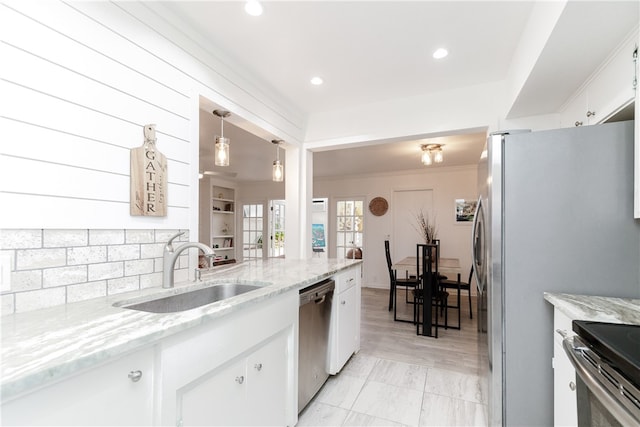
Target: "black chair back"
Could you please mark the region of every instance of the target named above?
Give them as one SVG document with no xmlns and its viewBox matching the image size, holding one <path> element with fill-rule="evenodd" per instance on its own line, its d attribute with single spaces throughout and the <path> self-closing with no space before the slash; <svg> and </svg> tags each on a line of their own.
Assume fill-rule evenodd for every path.
<svg viewBox="0 0 640 427">
<path fill-rule="evenodd" d="M 438 285 L 438 269 L 439 249 L 439 245 L 434 243 L 432 244 L 416 244 L 416 258 L 417 262 L 416 271 L 420 272 L 419 282 L 421 282 L 423 288 L 429 286 L 434 290 L 436 290 Z"/>
<path fill-rule="evenodd" d="M 392 268 L 392 264 L 391 257 L 390 253 L 389 240 L 385 240 L 384 243 L 386 260 L 388 269 L 390 285 L 389 306 L 388 308 L 390 312 L 395 306 L 395 298 L 396 280 L 396 276 L 394 271 Z"/>
<path fill-rule="evenodd" d="M 392 284 L 395 280 L 395 276 L 392 268 L 392 264 L 390 252 L 389 240 L 385 240 L 384 242 L 386 259 L 389 275 L 390 281 Z"/>
</svg>

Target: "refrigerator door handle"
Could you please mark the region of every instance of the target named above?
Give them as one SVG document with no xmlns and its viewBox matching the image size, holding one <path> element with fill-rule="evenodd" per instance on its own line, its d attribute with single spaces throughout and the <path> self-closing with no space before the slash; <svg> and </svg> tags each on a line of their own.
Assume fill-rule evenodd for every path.
<svg viewBox="0 0 640 427">
<path fill-rule="evenodd" d="M 477 203 L 473 221 L 472 226 L 472 255 L 473 271 L 476 278 L 476 284 L 478 292 L 481 293 L 484 291 L 484 287 L 482 283 L 480 275 L 478 273 L 478 258 L 476 240 L 476 233 L 479 220 L 479 214 L 481 209 L 482 203 L 482 196 L 480 196 Z M 481 237 L 484 238 L 484 236 Z"/>
</svg>

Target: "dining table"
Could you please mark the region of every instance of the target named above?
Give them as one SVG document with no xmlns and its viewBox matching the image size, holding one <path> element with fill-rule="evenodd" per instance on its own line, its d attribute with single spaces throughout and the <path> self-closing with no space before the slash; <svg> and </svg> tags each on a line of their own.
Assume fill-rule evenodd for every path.
<svg viewBox="0 0 640 427">
<path fill-rule="evenodd" d="M 418 257 L 414 256 L 408 256 L 393 264 L 391 268 L 397 272 L 403 271 L 410 276 L 418 276 L 418 272 L 422 270 L 422 265 L 418 265 Z M 437 270 L 439 275 L 450 275 L 457 277 L 462 271 L 460 265 L 460 260 L 457 258 L 450 258 L 440 257 L 438 260 Z M 431 304 L 423 304 L 422 327 L 423 335 L 431 336 L 432 326 L 432 315 Z M 390 288 L 390 301 L 394 301 L 396 291 L 395 287 Z M 430 301 L 430 288 L 427 293 L 425 301 Z"/>
<path fill-rule="evenodd" d="M 438 261 L 438 270 L 440 274 L 450 274 L 454 276 L 462 272 L 459 258 L 450 258 L 440 257 Z M 392 269 L 399 271 L 405 271 L 409 273 L 409 275 L 416 275 L 418 266 L 416 256 L 408 256 L 395 263 L 392 264 Z"/>
</svg>

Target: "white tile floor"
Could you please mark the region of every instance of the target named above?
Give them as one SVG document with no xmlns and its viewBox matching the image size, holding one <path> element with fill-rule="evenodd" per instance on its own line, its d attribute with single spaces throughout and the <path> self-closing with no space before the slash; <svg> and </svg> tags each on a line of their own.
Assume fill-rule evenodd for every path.
<svg viewBox="0 0 640 427">
<path fill-rule="evenodd" d="M 352 358 L 339 375 L 331 377 L 300 416 L 298 426 L 441 426 L 445 425 L 466 426 L 478 426 L 484 424 L 485 410 L 477 376 L 390 360 L 381 359 L 358 352 Z"/>
<path fill-rule="evenodd" d="M 486 400 L 480 386 L 479 377 L 468 368 L 452 370 L 442 368 L 430 361 L 418 364 L 408 363 L 396 357 L 390 352 L 381 357 L 374 347 L 371 352 L 364 344 L 360 352 L 354 355 L 339 374 L 330 378 L 316 396 L 299 416 L 298 426 L 481 426 L 486 424 Z M 385 298 L 383 293 L 363 289 L 363 319 L 369 302 Z M 418 340 L 428 340 L 430 346 L 441 344 L 447 346 L 447 341 L 419 336 Z M 367 325 L 363 321 L 363 336 L 367 334 Z M 446 330 L 447 334 L 460 334 L 460 331 Z M 398 322 L 389 325 L 396 327 Z"/>
</svg>

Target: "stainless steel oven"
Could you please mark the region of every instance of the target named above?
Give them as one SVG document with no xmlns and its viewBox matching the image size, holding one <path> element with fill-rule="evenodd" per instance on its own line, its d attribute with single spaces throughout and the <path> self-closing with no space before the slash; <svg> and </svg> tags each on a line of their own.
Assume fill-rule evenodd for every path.
<svg viewBox="0 0 640 427">
<path fill-rule="evenodd" d="M 563 342 L 564 349 L 576 370 L 576 384 L 578 419 L 578 426 L 640 426 L 640 325 L 632 325 L 582 321 L 573 321 L 572 329 L 578 335 L 566 338 Z"/>
</svg>

